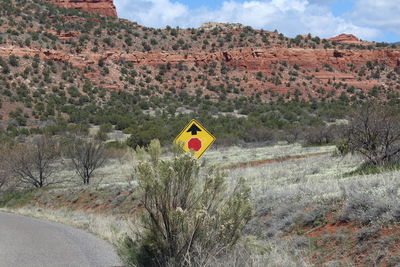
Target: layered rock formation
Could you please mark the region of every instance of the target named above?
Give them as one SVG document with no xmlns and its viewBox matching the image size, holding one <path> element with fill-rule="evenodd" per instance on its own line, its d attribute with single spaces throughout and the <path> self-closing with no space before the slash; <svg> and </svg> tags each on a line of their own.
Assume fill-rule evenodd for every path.
<svg viewBox="0 0 400 267">
<path fill-rule="evenodd" d="M 148 65 L 157 66 L 168 63 L 176 64 L 180 62 L 187 63 L 207 64 L 213 61 L 224 61 L 226 65 L 244 70 L 255 71 L 269 71 L 273 65 L 284 61 L 291 65 L 297 65 L 306 69 L 314 69 L 324 64 L 334 65 L 336 69 L 348 69 L 348 64 L 363 65 L 368 61 L 384 61 L 387 66 L 394 67 L 399 66 L 400 50 L 371 50 L 373 51 L 358 50 L 311 49 L 293 48 L 269 49 L 240 48 L 225 51 L 211 53 L 199 51 L 190 53 L 174 53 L 158 51 L 152 52 L 137 52 L 126 54 L 111 54 L 114 60 L 118 60 L 122 57 L 124 61 L 129 61 L 137 65 Z"/>
<path fill-rule="evenodd" d="M 363 42 L 355 36 L 351 34 L 341 34 L 337 36 L 332 38 L 328 39 L 329 41 L 336 42 L 342 44 L 363 44 Z"/>
<path fill-rule="evenodd" d="M 113 17 L 117 17 L 117 14 L 115 6 L 113 2 L 113 0 L 44 0 L 52 4 L 67 8 L 72 8 L 81 10 L 89 13 L 96 14 Z"/>
<path fill-rule="evenodd" d="M 124 61 L 132 63 L 139 66 L 157 66 L 164 65 L 168 63 L 175 64 L 180 63 L 201 65 L 210 63 L 214 61 L 223 62 L 228 66 L 253 72 L 264 71 L 270 71 L 272 66 L 281 62 L 286 62 L 291 65 L 297 65 L 302 68 L 307 69 L 313 69 L 328 64 L 339 70 L 347 71 L 349 63 L 359 67 L 370 61 L 384 62 L 386 66 L 393 68 L 400 66 L 400 50 L 393 49 L 383 50 L 349 50 L 317 49 L 258 49 L 248 48 L 238 49 L 234 49 L 222 52 L 209 53 L 201 51 L 194 51 L 190 53 L 174 53 L 162 51 L 148 52 L 138 52 L 126 53 L 118 51 L 110 51 L 104 54 L 87 51 L 77 54 L 71 54 L 66 51 L 61 51 L 46 49 L 23 48 L 12 46 L 0 46 L 0 56 L 7 57 L 13 54 L 33 56 L 38 55 L 44 59 L 48 59 L 68 62 L 77 67 L 83 68 L 87 65 L 94 64 L 102 57 L 105 61 L 114 62 Z"/>
<path fill-rule="evenodd" d="M 327 82 L 331 79 L 343 82 L 357 86 L 361 88 L 369 88 L 380 83 L 376 80 L 372 83 L 361 81 L 355 73 L 349 71 L 349 65 L 362 66 L 369 62 L 375 62 L 384 63 L 387 67 L 394 68 L 400 67 L 400 50 L 393 49 L 381 50 L 352 50 L 283 48 L 279 49 L 263 49 L 245 48 L 222 51 L 212 53 L 201 51 L 193 51 L 189 53 L 159 51 L 149 52 L 136 52 L 127 53 L 116 50 L 111 50 L 105 53 L 93 53 L 89 51 L 83 51 L 79 54 L 72 54 L 65 51 L 61 51 L 46 49 L 23 48 L 12 46 L 0 46 L 0 56 L 7 57 L 13 54 L 33 56 L 38 55 L 40 58 L 58 61 L 67 62 L 80 69 L 84 69 L 89 66 L 96 67 L 99 60 L 102 59 L 112 65 L 117 62 L 130 62 L 137 66 L 150 66 L 157 67 L 168 63 L 174 65 L 180 63 L 186 64 L 189 66 L 200 66 L 208 64 L 212 62 L 223 62 L 228 66 L 243 72 L 244 73 L 252 73 L 261 72 L 268 73 L 272 71 L 274 67 L 284 62 L 290 65 L 296 65 L 303 70 L 305 70 L 316 79 L 322 82 Z M 101 78 L 97 72 L 93 73 L 86 73 L 85 76 L 91 80 L 97 81 Z M 329 65 L 337 71 L 325 71 L 323 65 Z M 283 85 L 274 89 L 278 91 L 285 89 Z M 316 72 L 315 69 L 321 69 Z"/>
</svg>

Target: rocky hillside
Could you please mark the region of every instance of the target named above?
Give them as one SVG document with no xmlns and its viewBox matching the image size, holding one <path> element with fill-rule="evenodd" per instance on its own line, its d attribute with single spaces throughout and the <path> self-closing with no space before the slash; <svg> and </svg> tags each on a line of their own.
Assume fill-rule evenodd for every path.
<svg viewBox="0 0 400 267">
<path fill-rule="evenodd" d="M 115 17 L 117 17 L 117 14 L 116 9 L 114 5 L 113 0 L 44 0 L 52 4 L 66 8 L 72 8 L 80 10 L 94 14 L 98 14 L 106 16 Z"/>
<path fill-rule="evenodd" d="M 81 120 L 76 117 L 84 109 L 115 107 L 114 100 L 140 112 L 166 112 L 174 114 L 179 106 L 181 113 L 203 110 L 233 114 L 235 116 L 247 116 L 254 106 L 278 101 L 282 103 L 301 100 L 311 103 L 340 101 L 344 104 L 371 98 L 392 100 L 397 98 L 399 90 L 398 81 L 400 77 L 400 51 L 397 45 L 363 42 L 353 36 L 343 35 L 329 40 L 309 35 L 299 35 L 294 38 L 289 38 L 280 33 L 254 29 L 238 24 L 207 23 L 196 29 L 167 28 L 163 29 L 147 28 L 128 21 L 113 18 L 115 10 L 111 1 L 50 1 L 56 4 L 77 9 L 65 9 L 37 0 L 10 1 L 6 0 L 0 3 L 0 84 L 2 125 L 37 126 L 41 122 L 61 118 L 76 122 Z M 90 14 L 78 9 L 106 15 Z M 288 117 L 296 117 L 297 112 Z M 96 118 L 89 122 L 97 122 Z"/>
</svg>

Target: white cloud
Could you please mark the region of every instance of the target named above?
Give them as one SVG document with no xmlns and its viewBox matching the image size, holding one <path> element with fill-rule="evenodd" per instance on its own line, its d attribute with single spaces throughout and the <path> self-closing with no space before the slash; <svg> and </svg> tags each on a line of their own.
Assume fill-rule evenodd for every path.
<svg viewBox="0 0 400 267">
<path fill-rule="evenodd" d="M 391 31 L 400 34 L 400 2 L 393 0 L 356 0 L 354 10 L 347 15 L 349 19 L 350 19 L 361 25 L 363 25 L 371 27 L 375 27 L 383 31 Z"/>
<path fill-rule="evenodd" d="M 312 33 L 318 36 L 327 37 L 337 35 L 343 33 L 349 33 L 353 34 L 362 39 L 371 40 L 381 35 L 380 31 L 372 27 L 366 26 L 362 26 L 355 24 L 350 20 L 340 17 L 334 16 L 328 9 L 316 5 L 312 5 L 304 14 L 301 19 L 303 28 L 304 27 Z"/>
<path fill-rule="evenodd" d="M 237 0 L 225 0 L 217 10 L 212 10 L 204 8 L 200 9 L 191 9 L 187 6 L 181 3 L 168 0 L 114 0 L 120 16 L 139 23 L 146 26 L 152 27 L 179 26 L 183 28 L 190 27 L 199 27 L 202 23 L 210 21 L 225 22 L 236 22 L 251 26 L 255 28 L 262 28 L 266 30 L 272 30 L 276 29 L 288 36 L 292 36 L 309 33 L 323 37 L 331 37 L 343 33 L 352 33 L 363 39 L 370 40 L 376 38 L 380 35 L 380 31 L 376 29 L 374 24 L 362 23 L 362 20 L 358 20 L 358 24 L 353 23 L 353 18 L 349 15 L 347 18 L 334 16 L 332 12 L 323 4 L 328 0 L 257 0 L 241 2 Z M 372 0 L 357 0 L 360 2 L 375 2 Z"/>
<path fill-rule="evenodd" d="M 188 8 L 184 5 L 180 3 L 176 2 L 172 2 L 168 0 L 141 0 L 137 1 L 129 0 L 115 0 L 115 4 L 117 8 L 118 13 L 120 17 L 130 19 L 128 20 L 136 21 L 140 24 L 150 27 L 164 27 L 167 25 L 178 25 L 183 22 L 183 21 L 189 13 Z"/>
</svg>

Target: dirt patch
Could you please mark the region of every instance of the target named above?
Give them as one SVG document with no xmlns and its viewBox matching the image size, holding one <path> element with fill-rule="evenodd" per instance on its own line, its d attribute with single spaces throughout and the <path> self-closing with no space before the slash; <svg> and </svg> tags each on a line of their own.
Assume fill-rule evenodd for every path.
<svg viewBox="0 0 400 267">
<path fill-rule="evenodd" d="M 361 225 L 355 222 L 338 222 L 335 218 L 336 211 L 328 214 L 325 218 L 326 223 L 315 228 L 305 227 L 296 229 L 285 237 L 301 234 L 302 236 L 307 237 L 310 243 L 310 247 L 309 262 L 318 266 L 323 266 L 333 264 L 332 266 L 397 266 L 400 261 L 400 228 L 397 224 L 380 226 L 368 225 Z"/>
</svg>

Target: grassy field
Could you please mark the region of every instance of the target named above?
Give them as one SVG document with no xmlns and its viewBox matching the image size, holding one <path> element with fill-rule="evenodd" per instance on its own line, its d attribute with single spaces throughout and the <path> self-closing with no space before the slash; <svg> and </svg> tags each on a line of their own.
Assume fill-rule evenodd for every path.
<svg viewBox="0 0 400 267">
<path fill-rule="evenodd" d="M 299 144 L 293 144 L 291 145 L 280 145 L 250 148 L 232 147 L 220 149 L 211 149 L 205 153 L 203 157 L 200 159 L 202 166 L 228 169 L 232 166 L 239 164 L 245 164 L 253 162 L 268 160 L 278 160 L 293 156 L 302 156 L 306 157 L 309 155 L 331 153 L 336 150 L 334 146 L 308 147 L 303 147 Z M 100 188 L 110 186 L 125 186 L 132 181 L 133 167 L 137 160 L 134 152 L 130 150 L 124 150 L 113 153 L 113 157 L 108 161 L 106 165 L 95 172 L 95 176 L 92 181 L 92 185 Z M 55 186 L 61 188 L 68 187 L 80 187 L 82 182 L 76 175 L 72 166 L 69 166 L 68 162 L 65 158 L 60 165 L 60 169 L 54 177 L 54 179 L 61 182 Z M 171 153 L 165 153 L 163 157 L 167 158 L 171 157 Z"/>
<path fill-rule="evenodd" d="M 231 184 L 240 177 L 244 177 L 252 189 L 252 194 L 255 205 L 256 216 L 247 227 L 245 239 L 234 253 L 245 262 L 247 266 L 304 266 L 308 265 L 351 266 L 390 264 L 397 261 L 396 252 L 400 243 L 397 225 L 400 220 L 400 188 L 399 171 L 390 171 L 367 175 L 348 175 L 363 163 L 360 157 L 352 155 L 344 157 L 335 156 L 335 148 L 331 146 L 321 147 L 304 147 L 296 145 L 280 145 L 258 148 L 231 148 L 209 151 L 202 160 L 203 166 L 216 166 L 223 167 Z M 74 176 L 73 170 L 66 170 L 60 173 L 68 182 L 51 189 L 35 193 L 27 205 L 12 205 L 5 210 L 65 223 L 88 230 L 115 244 L 126 234 L 136 227 L 134 192 L 135 183 L 132 174 L 135 156 L 127 152 L 121 158 L 112 160 L 103 168 L 98 171 L 93 184 L 88 188 L 79 185 L 79 180 L 70 178 Z M 214 262 L 215 266 L 236 266 L 232 257 L 221 262 Z M 118 204 L 114 204 L 116 196 L 125 196 Z M 228 168 L 239 163 L 246 163 L 239 168 Z M 77 195 L 88 201 L 74 199 L 73 195 Z M 254 166 L 247 163 L 259 162 Z"/>
<path fill-rule="evenodd" d="M 244 164 L 258 161 L 269 160 L 278 160 L 292 156 L 304 156 L 316 154 L 331 153 L 335 151 L 335 146 L 307 147 L 303 147 L 299 144 L 293 144 L 291 145 L 280 145 L 261 147 L 248 148 L 234 147 L 219 149 L 211 149 L 205 153 L 203 157 L 200 159 L 202 166 L 224 168 L 228 168 L 237 164 Z M 132 177 L 133 167 L 136 161 L 135 153 L 130 150 L 120 151 L 103 167 L 96 171 L 95 177 L 93 180 L 94 185 L 98 186 L 117 185 L 123 185 L 130 181 Z M 76 176 L 72 167 L 68 168 L 64 168 L 54 177 L 58 181 L 63 181 L 62 186 L 67 186 L 80 185 L 81 181 Z M 167 158 L 171 157 L 171 153 L 165 153 L 163 157 Z M 63 165 L 68 167 L 68 164 Z"/>
<path fill-rule="evenodd" d="M 390 171 L 369 175 L 347 175 L 361 164 L 361 159 L 355 156 L 339 157 L 327 154 L 318 156 L 232 170 L 229 175 L 233 178 L 240 176 L 245 177 L 252 188 L 253 195 L 256 205 L 257 216 L 248 229 L 250 233 L 270 242 L 276 242 L 284 237 L 290 237 L 295 239 L 294 243 L 299 242 L 300 248 L 305 249 L 304 257 L 312 258 L 312 262 L 318 265 L 330 263 L 348 266 L 361 265 L 379 265 L 397 263 L 399 259 L 396 255 L 399 248 L 398 224 L 400 217 L 400 209 L 398 205 L 400 201 L 400 190 L 399 171 Z M 329 246 L 333 241 L 336 247 Z"/>
</svg>

